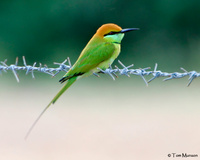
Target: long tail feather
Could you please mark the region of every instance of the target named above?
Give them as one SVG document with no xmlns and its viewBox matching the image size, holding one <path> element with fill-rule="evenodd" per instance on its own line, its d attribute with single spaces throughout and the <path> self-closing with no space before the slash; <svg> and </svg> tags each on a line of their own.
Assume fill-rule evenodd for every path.
<svg viewBox="0 0 200 160">
<path fill-rule="evenodd" d="M 57 94 L 53 99 L 51 102 L 53 105 L 57 100 L 69 87 L 76 81 L 77 77 L 73 77 L 71 78 L 70 78 L 64 86 Z"/>
<path fill-rule="evenodd" d="M 63 87 L 52 100 L 44 109 L 37 118 L 31 126 L 27 133 L 25 137 L 25 141 L 26 140 L 35 126 L 45 112 L 51 105 L 52 104 L 54 104 L 63 93 L 76 81 L 77 77 L 73 77 L 68 80 L 68 81 Z"/>
</svg>

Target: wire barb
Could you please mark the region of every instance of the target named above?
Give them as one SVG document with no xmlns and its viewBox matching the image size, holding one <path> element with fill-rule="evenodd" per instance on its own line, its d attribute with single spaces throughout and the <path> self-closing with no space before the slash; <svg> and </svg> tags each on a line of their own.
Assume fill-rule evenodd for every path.
<svg viewBox="0 0 200 160">
<path fill-rule="evenodd" d="M 190 77 L 188 79 L 189 81 L 187 85 L 188 86 L 192 83 L 195 78 L 200 77 L 200 73 L 199 73 L 195 71 L 188 71 L 183 68 L 179 68 L 183 71 L 183 73 L 177 72 L 170 73 L 157 70 L 158 68 L 158 64 L 156 63 L 153 71 L 149 71 L 150 67 L 145 68 L 133 69 L 131 68 L 135 65 L 132 64 L 128 66 L 125 66 L 119 59 L 118 62 L 121 67 L 115 66 L 114 70 L 110 64 L 108 69 L 103 70 L 99 68 L 96 68 L 100 71 L 98 72 L 101 73 L 108 74 L 114 81 L 116 77 L 117 79 L 119 74 L 120 75 L 124 75 L 128 77 L 130 77 L 130 75 L 134 75 L 139 76 L 142 78 L 146 85 L 146 86 L 155 79 L 161 77 L 167 77 L 162 81 L 166 81 L 174 79 L 182 78 L 188 76 Z M 32 78 L 35 78 L 35 74 L 34 76 L 35 71 L 36 71 L 51 75 L 53 77 L 60 73 L 61 71 L 64 72 L 68 72 L 68 70 L 72 67 L 71 62 L 69 57 L 66 59 L 61 63 L 54 62 L 55 65 L 59 66 L 55 68 L 50 68 L 46 65 L 42 65 L 40 62 L 38 67 L 36 67 L 36 62 L 33 63 L 33 65 L 27 65 L 25 57 L 24 56 L 22 57 L 23 61 L 23 65 L 25 66 L 18 66 L 18 56 L 16 59 L 15 64 L 7 65 L 7 59 L 3 61 L 0 62 L 0 74 L 2 74 L 2 71 L 7 73 L 8 69 L 12 71 L 18 83 L 19 81 L 19 77 L 16 71 L 23 70 L 26 72 L 25 74 L 31 73 Z M 150 75 L 153 77 L 147 81 L 145 77 L 145 76 L 149 76 Z M 100 77 L 98 73 L 93 73 L 94 76 Z M 68 63 L 68 64 L 65 63 L 69 62 Z"/>
</svg>

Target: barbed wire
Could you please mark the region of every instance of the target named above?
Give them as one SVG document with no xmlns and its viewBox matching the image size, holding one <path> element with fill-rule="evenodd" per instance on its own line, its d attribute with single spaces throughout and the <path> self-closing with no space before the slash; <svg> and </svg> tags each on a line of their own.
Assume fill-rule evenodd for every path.
<svg viewBox="0 0 200 160">
<path fill-rule="evenodd" d="M 184 77 L 189 76 L 188 81 L 189 79 L 187 86 L 189 86 L 195 78 L 200 77 L 200 73 L 199 73 L 195 71 L 189 71 L 189 72 L 183 68 L 179 68 L 183 71 L 183 73 L 177 72 L 170 73 L 164 72 L 157 70 L 158 66 L 157 63 L 156 63 L 153 71 L 149 71 L 150 67 L 144 68 L 135 69 L 131 69 L 134 65 L 132 64 L 128 66 L 125 66 L 122 62 L 118 60 L 118 62 L 122 68 L 117 67 L 116 65 L 114 70 L 111 65 L 109 68 L 105 70 L 98 68 L 100 73 L 108 74 L 114 81 L 116 76 L 117 78 L 119 74 L 120 75 L 124 75 L 128 77 L 130 77 L 130 75 L 136 75 L 141 77 L 147 86 L 148 86 L 148 82 L 149 83 L 155 79 L 161 77 L 168 77 L 162 80 L 167 81 L 173 79 L 183 78 Z M 26 61 L 24 56 L 22 57 L 24 66 L 18 66 L 18 56 L 16 59 L 15 64 L 7 65 L 7 58 L 5 61 L 1 61 L 0 68 L 0 74 L 2 74 L 2 71 L 6 72 L 10 69 L 12 71 L 17 81 L 18 82 L 19 82 L 19 78 L 17 72 L 17 71 L 21 70 L 25 70 L 26 74 L 31 73 L 32 78 L 35 78 L 34 73 L 36 71 L 44 73 L 50 75 L 54 77 L 55 76 L 62 71 L 67 72 L 72 66 L 69 58 L 66 59 L 61 63 L 54 62 L 54 64 L 59 66 L 56 68 L 48 68 L 48 66 L 46 65 L 42 65 L 40 62 L 38 67 L 36 67 L 36 62 L 31 65 L 27 65 Z M 144 77 L 150 75 L 153 77 L 149 80 L 146 80 Z M 100 77 L 98 73 L 93 73 L 95 76 Z M 65 63 L 68 62 L 68 65 Z"/>
</svg>

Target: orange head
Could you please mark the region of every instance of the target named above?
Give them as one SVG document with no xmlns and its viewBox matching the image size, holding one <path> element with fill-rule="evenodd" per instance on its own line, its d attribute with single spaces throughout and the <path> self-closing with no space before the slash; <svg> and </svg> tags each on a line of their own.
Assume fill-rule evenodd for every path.
<svg viewBox="0 0 200 160">
<path fill-rule="evenodd" d="M 138 30 L 138 28 L 131 28 L 123 29 L 119 26 L 115 24 L 111 23 L 107 23 L 109 24 L 105 24 L 100 27 L 97 31 L 95 35 L 96 36 L 98 36 L 102 38 L 106 41 L 110 42 L 121 43 L 122 38 L 123 39 L 125 31 L 126 32 L 132 31 L 134 30 Z"/>
<path fill-rule="evenodd" d="M 109 24 L 105 24 L 100 27 L 97 31 L 96 34 L 103 37 L 105 35 L 111 32 L 119 32 L 123 29 L 121 27 L 117 25 L 112 23 L 107 23 Z"/>
</svg>

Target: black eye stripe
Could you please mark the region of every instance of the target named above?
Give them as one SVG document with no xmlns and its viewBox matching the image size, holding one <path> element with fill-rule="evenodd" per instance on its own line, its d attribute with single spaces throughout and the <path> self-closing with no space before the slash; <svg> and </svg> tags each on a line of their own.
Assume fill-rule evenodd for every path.
<svg viewBox="0 0 200 160">
<path fill-rule="evenodd" d="M 104 36 L 117 34 L 121 32 L 114 31 L 112 31 L 108 33 L 104 35 Z"/>
</svg>

